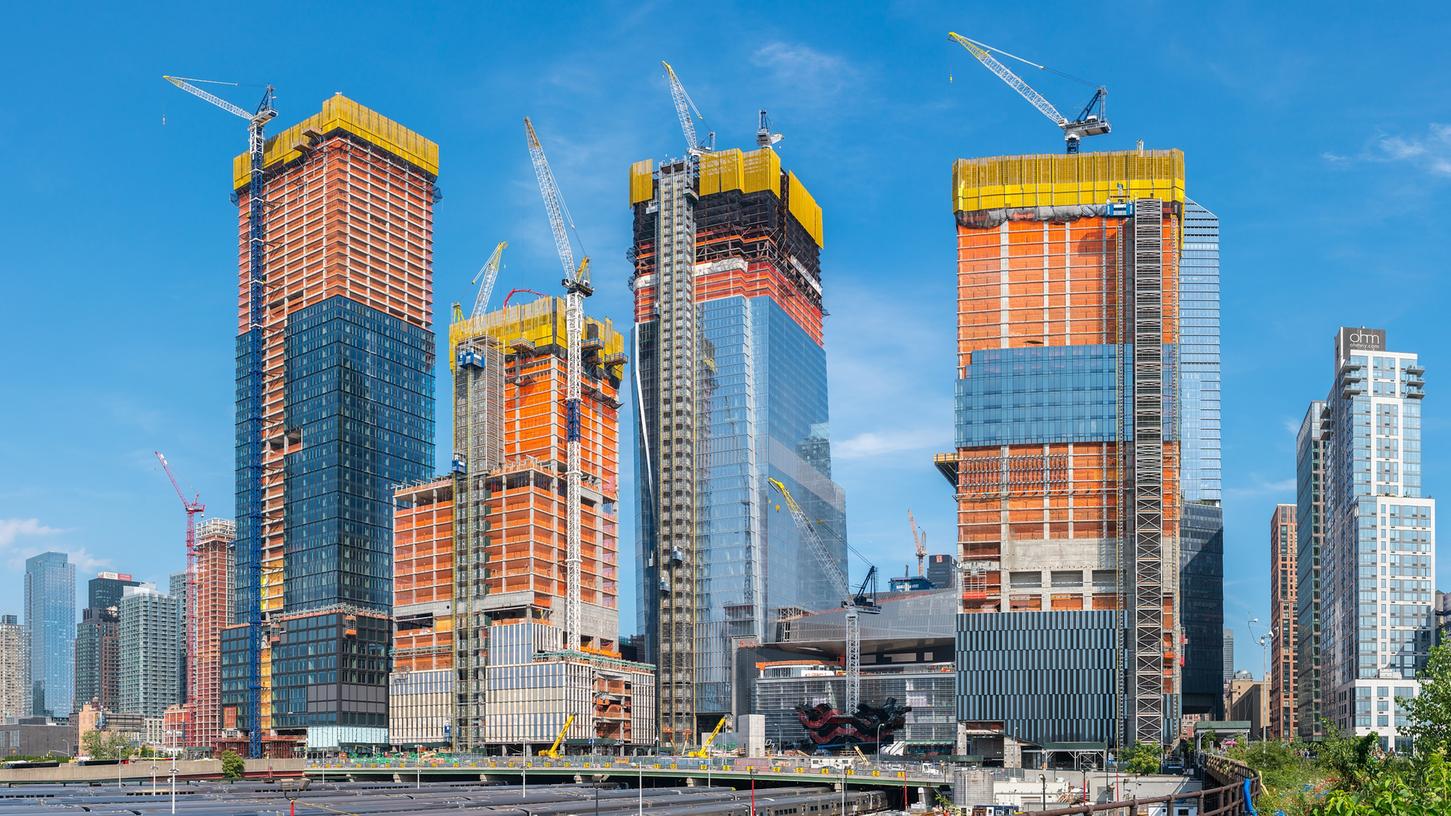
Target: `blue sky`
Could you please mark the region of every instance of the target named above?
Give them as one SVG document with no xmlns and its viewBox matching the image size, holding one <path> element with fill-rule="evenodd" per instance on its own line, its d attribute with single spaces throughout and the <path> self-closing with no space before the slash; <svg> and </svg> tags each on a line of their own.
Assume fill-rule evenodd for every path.
<svg viewBox="0 0 1451 816">
<path fill-rule="evenodd" d="M 1399 7 L 1395 16 L 1351 4 L 1119 4 L 1108 10 L 1079 3 L 669 4 L 635 1 L 584 5 L 304 3 L 263 10 L 252 27 L 238 7 L 38 5 L 12 17 L 0 64 L 12 80 L 0 105 L 0 165 L 10 193 L 0 205 L 0 371 L 0 612 L 19 612 L 22 557 L 50 547 L 75 554 L 82 582 L 97 569 L 121 569 L 158 582 L 182 565 L 183 512 L 151 453 L 160 448 L 216 515 L 231 515 L 237 213 L 228 200 L 231 156 L 243 148 L 242 124 L 163 83 L 162 73 L 276 84 L 282 124 L 308 115 L 337 90 L 439 141 L 443 153 L 435 241 L 436 317 L 472 295 L 467 282 L 499 239 L 511 242 L 499 287 L 557 288 L 558 267 L 523 145 L 520 117 L 532 114 L 595 265 L 592 311 L 628 324 L 626 166 L 635 159 L 680 154 L 681 140 L 657 60 L 672 60 L 723 146 L 750 144 L 758 106 L 786 136 L 779 152 L 825 207 L 824 273 L 836 475 L 847 491 L 850 539 L 893 575 L 912 557 L 906 511 L 911 507 L 936 551 L 952 541 L 950 492 L 929 461 L 952 444 L 954 226 L 947 193 L 953 157 L 1059 151 L 1058 131 L 944 36 L 949 28 L 1109 86 L 1114 134 L 1091 140 L 1091 150 L 1181 147 L 1187 154 L 1190 194 L 1223 218 L 1226 619 L 1239 630 L 1237 666 L 1259 670 L 1261 658 L 1244 625 L 1251 614 L 1267 619 L 1267 520 L 1275 502 L 1293 500 L 1293 433 L 1308 401 L 1326 393 L 1337 324 L 1387 327 L 1392 349 L 1421 351 L 1431 378 L 1425 409 L 1425 488 L 1437 494 L 1451 442 L 1451 401 L 1437 385 L 1448 351 L 1445 218 L 1451 175 L 1449 16 L 1444 6 Z M 1066 111 L 1087 99 L 1086 87 L 1038 73 L 1028 78 Z M 633 587 L 626 585 L 622 620 L 633 623 Z M 252 105 L 260 89 L 244 86 L 231 98 Z"/>
</svg>

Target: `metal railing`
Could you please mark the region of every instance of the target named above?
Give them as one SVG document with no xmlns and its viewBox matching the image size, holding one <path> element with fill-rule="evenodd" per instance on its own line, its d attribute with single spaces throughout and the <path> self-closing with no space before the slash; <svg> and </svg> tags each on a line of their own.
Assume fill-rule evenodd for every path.
<svg viewBox="0 0 1451 816">
<path fill-rule="evenodd" d="M 1081 805 L 1035 812 L 1035 816 L 1078 816 L 1082 814 L 1124 814 L 1128 816 L 1178 816 L 1177 806 L 1193 805 L 1196 816 L 1239 816 L 1256 813 L 1253 804 L 1253 797 L 1262 791 L 1262 787 L 1258 773 L 1244 764 L 1220 755 L 1207 755 L 1202 766 L 1207 783 L 1212 776 L 1218 781 L 1227 780 L 1227 784 L 1195 791 L 1154 797 L 1136 798 L 1123 801 Z"/>
</svg>

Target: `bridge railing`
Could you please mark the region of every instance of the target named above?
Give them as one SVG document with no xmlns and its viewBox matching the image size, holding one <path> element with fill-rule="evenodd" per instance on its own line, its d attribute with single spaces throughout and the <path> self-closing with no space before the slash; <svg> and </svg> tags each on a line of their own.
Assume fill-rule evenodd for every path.
<svg viewBox="0 0 1451 816">
<path fill-rule="evenodd" d="M 898 764 L 857 763 L 844 768 L 829 766 L 816 767 L 804 758 L 788 757 L 753 759 L 724 757 L 708 759 L 676 756 L 620 757 L 593 755 L 573 755 L 554 760 L 544 757 L 516 757 L 457 756 L 416 759 L 410 757 L 361 757 L 344 760 L 311 760 L 308 766 L 310 770 L 344 772 L 362 770 L 497 770 L 501 771 L 602 770 L 623 773 L 641 771 L 686 771 L 734 774 L 786 774 L 800 776 L 818 776 L 827 781 L 835 781 L 844 776 L 849 779 L 889 779 L 921 781 L 927 777 L 944 784 L 948 781 L 942 772 L 905 768 Z"/>
<path fill-rule="evenodd" d="M 1036 812 L 1035 816 L 1078 816 L 1084 814 L 1122 814 L 1126 816 L 1178 816 L 1177 806 L 1192 805 L 1197 816 L 1252 816 L 1256 814 L 1252 798 L 1262 790 L 1258 773 L 1244 764 L 1223 755 L 1206 755 L 1202 765 L 1207 785 L 1212 778 L 1215 786 L 1190 792 L 1094 804 L 1087 804 Z"/>
</svg>

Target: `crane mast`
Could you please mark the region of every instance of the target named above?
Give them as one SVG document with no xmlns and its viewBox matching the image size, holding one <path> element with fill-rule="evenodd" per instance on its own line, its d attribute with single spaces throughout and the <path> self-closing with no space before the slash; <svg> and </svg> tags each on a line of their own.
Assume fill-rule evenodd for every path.
<svg viewBox="0 0 1451 816">
<path fill-rule="evenodd" d="M 581 444 L 582 342 L 585 299 L 594 293 L 589 278 L 589 257 L 582 256 L 576 268 L 569 232 L 575 228 L 529 117 L 524 117 L 527 144 L 564 273 L 562 282 L 566 295 L 566 394 L 565 398 L 567 455 L 566 474 L 567 559 L 567 582 L 565 604 L 566 648 L 579 652 L 581 643 L 581 491 L 582 487 Z"/>
<path fill-rule="evenodd" d="M 959 44 L 981 63 L 1038 110 L 1064 132 L 1066 151 L 1071 154 L 1079 152 L 1079 145 L 1082 137 L 1109 133 L 1111 129 L 1104 110 L 1108 90 L 1101 85 L 1076 119 L 1070 120 L 1040 93 L 990 53 L 996 51 L 1040 70 L 1048 70 L 1046 66 L 1009 54 L 953 32 L 948 32 L 949 39 Z"/>
<path fill-rule="evenodd" d="M 815 527 L 784 484 L 775 478 L 768 478 L 768 483 L 781 494 L 795 523 L 825 571 L 831 584 L 840 590 L 846 626 L 845 689 L 845 714 L 850 715 L 856 711 L 860 695 L 860 611 L 879 612 L 879 608 L 864 601 L 865 582 L 861 593 L 853 593 L 846 576 L 816 531 Z"/>
<path fill-rule="evenodd" d="M 496 282 L 501 265 L 502 252 L 507 248 L 507 241 L 501 241 L 496 246 L 485 264 L 475 276 L 472 282 L 478 285 L 482 279 L 472 312 L 471 317 L 477 318 L 486 313 L 487 305 Z"/>
<path fill-rule="evenodd" d="M 195 679 L 199 674 L 195 669 L 198 640 L 197 597 L 197 573 L 196 520 L 205 510 L 205 505 L 201 502 L 199 494 L 188 500 L 164 455 L 159 451 L 153 451 L 176 493 L 186 515 L 185 537 L 186 579 L 185 651 L 188 662 L 188 700 L 196 699 L 198 690 L 195 686 Z"/>
<path fill-rule="evenodd" d="M 164 75 L 164 79 L 180 89 L 248 122 L 249 179 L 248 190 L 248 246 L 246 359 L 248 367 L 244 373 L 247 413 L 237 418 L 248 441 L 237 459 L 247 488 L 238 502 L 238 554 L 235 579 L 243 592 L 239 592 L 237 622 L 247 625 L 246 654 L 247 703 L 245 717 L 249 738 L 248 753 L 251 758 L 261 757 L 261 670 L 262 618 L 260 590 L 263 527 L 262 486 L 264 469 L 262 437 L 263 432 L 264 318 L 266 312 L 265 229 L 265 125 L 276 117 L 273 86 L 267 85 L 259 105 L 251 113 L 196 86 L 193 82 L 211 82 Z"/>
<path fill-rule="evenodd" d="M 927 553 L 925 538 L 925 532 L 917 525 L 914 515 L 910 509 L 908 510 L 909 524 L 913 538 L 917 563 L 918 577 L 924 576 L 924 564 Z"/>
</svg>

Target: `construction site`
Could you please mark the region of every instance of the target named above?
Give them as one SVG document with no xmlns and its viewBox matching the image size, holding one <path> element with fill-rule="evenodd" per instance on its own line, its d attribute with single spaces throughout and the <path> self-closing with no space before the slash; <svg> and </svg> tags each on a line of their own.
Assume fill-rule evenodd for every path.
<svg viewBox="0 0 1451 816">
<path fill-rule="evenodd" d="M 1179 442 L 1176 420 L 1177 270 L 1184 201 L 1183 156 L 1177 150 L 960 160 L 954 167 L 954 206 L 958 227 L 958 317 L 957 452 L 936 459 L 957 495 L 962 612 L 1005 616 L 999 627 L 1019 634 L 999 648 L 990 624 L 971 622 L 958 649 L 968 652 L 1039 651 L 1059 626 L 1032 621 L 1034 614 L 1071 615 L 1087 642 L 1126 644 L 1087 652 L 1111 656 L 1112 667 L 1097 664 L 1090 680 L 1057 660 L 1033 666 L 994 694 L 975 681 L 958 690 L 964 701 L 963 733 L 1047 745 L 1106 742 L 1130 733 L 1136 741 L 1161 741 L 1177 718 L 1181 633 L 1178 602 Z M 1000 701 L 1020 697 L 1022 684 L 1047 680 L 1053 697 L 1099 700 L 1092 710 L 1059 717 L 1018 709 L 1010 718 Z M 1119 699 L 1128 701 L 1124 723 L 1114 721 Z"/>
<path fill-rule="evenodd" d="M 446 477 L 397 488 L 394 494 L 394 629 L 388 699 L 390 741 L 396 745 L 438 747 L 450 744 L 455 699 L 453 617 L 454 561 L 454 478 Z"/>
<path fill-rule="evenodd" d="M 450 472 L 434 474 L 432 218 L 439 164 L 437 144 L 342 96 L 271 138 L 272 90 L 250 111 L 175 77 L 175 85 L 248 122 L 249 148 L 232 166 L 238 212 L 237 525 L 191 532 L 203 505 L 176 488 L 188 516 L 189 612 L 207 619 L 188 625 L 189 746 L 238 748 L 251 756 L 403 746 L 554 755 L 569 749 L 700 751 L 733 715 L 763 714 L 777 746 L 971 756 L 1002 765 L 1090 745 L 1168 740 L 1185 708 L 1182 560 L 1201 532 L 1187 532 L 1183 462 L 1208 444 L 1183 422 L 1206 397 L 1181 387 L 1180 262 L 1190 215 L 1208 213 L 1186 196 L 1184 154 L 1174 149 L 1082 153 L 1082 140 L 1110 132 L 1102 85 L 1076 117 L 1066 116 L 997 58 L 1022 59 L 953 33 L 949 38 L 1061 129 L 1065 154 L 958 159 L 952 166 L 957 308 L 955 448 L 933 459 L 955 502 L 954 552 L 926 563 L 925 536 L 909 513 L 918 565 L 877 596 L 877 569 L 847 542 L 844 490 L 831 478 L 821 204 L 782 159 L 767 111 L 757 112 L 753 148 L 720 147 L 673 66 L 662 63 L 683 141 L 679 155 L 629 166 L 633 324 L 629 345 L 611 321 L 586 316 L 591 266 L 531 119 L 523 132 L 562 271 L 560 296 L 516 288 L 492 306 L 507 243 L 499 242 L 478 274 L 472 309 L 454 305 L 445 352 L 453 391 Z M 640 638 L 627 655 L 620 643 L 620 408 L 633 400 Z M 853 552 L 866 578 L 849 582 Z"/>
<path fill-rule="evenodd" d="M 198 523 L 195 534 L 195 556 L 186 606 L 187 626 L 183 636 L 187 639 L 186 667 L 188 688 L 185 720 L 186 746 L 208 752 L 221 736 L 221 672 L 220 631 L 234 615 L 232 602 L 236 528 L 233 520 L 212 518 Z"/>
<path fill-rule="evenodd" d="M 703 119 L 672 67 L 663 63 L 685 144 L 683 158 L 636 162 L 629 170 L 629 203 L 632 208 L 635 322 L 639 570 L 641 627 L 648 659 L 659 666 L 661 741 L 678 749 L 689 747 L 722 716 L 736 711 L 732 674 L 736 650 L 763 642 L 777 617 L 833 605 L 843 596 L 845 557 L 844 494 L 830 477 L 820 253 L 823 246 L 822 210 L 795 173 L 782 168 L 766 111 L 759 112 L 755 150 L 715 149 L 714 134 L 702 141 L 695 124 Z M 771 513 L 771 479 L 779 480 L 805 507 L 806 528 L 791 514 Z M 819 552 L 807 541 L 818 536 Z"/>
<path fill-rule="evenodd" d="M 584 317 L 577 345 L 581 376 L 577 410 L 569 408 L 569 308 L 564 298 L 545 297 L 456 320 L 450 328 L 450 358 L 454 373 L 456 544 L 455 596 L 458 746 L 474 750 L 543 749 L 560 736 L 568 743 L 638 747 L 655 743 L 654 678 L 651 666 L 621 659 L 618 642 L 618 546 L 619 391 L 626 361 L 622 337 L 609 322 Z M 571 567 L 571 526 L 566 478 L 571 440 L 578 443 L 579 480 L 577 567 Z"/>
</svg>

